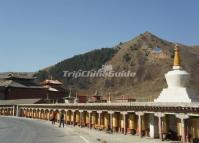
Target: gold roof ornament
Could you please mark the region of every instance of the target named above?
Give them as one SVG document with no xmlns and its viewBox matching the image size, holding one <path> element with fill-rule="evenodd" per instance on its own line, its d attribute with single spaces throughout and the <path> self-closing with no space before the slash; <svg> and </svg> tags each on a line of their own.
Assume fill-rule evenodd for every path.
<svg viewBox="0 0 199 143">
<path fill-rule="evenodd" d="M 173 69 L 181 69 L 181 64 L 180 55 L 179 51 L 180 53 L 179 46 L 180 45 L 176 44 L 175 47 L 174 59 L 173 64 Z"/>
</svg>

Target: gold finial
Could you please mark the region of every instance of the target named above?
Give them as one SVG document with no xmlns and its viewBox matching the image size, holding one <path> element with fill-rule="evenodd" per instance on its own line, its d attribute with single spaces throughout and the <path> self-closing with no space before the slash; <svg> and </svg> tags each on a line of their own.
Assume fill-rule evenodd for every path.
<svg viewBox="0 0 199 143">
<path fill-rule="evenodd" d="M 175 47 L 175 52 L 174 59 L 173 66 L 177 66 L 180 67 L 181 65 L 180 57 L 179 50 L 179 45 L 176 44 Z"/>
</svg>

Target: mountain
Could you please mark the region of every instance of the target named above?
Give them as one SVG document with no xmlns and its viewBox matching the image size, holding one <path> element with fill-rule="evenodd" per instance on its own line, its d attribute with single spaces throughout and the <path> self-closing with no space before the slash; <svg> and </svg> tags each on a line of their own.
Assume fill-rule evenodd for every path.
<svg viewBox="0 0 199 143">
<path fill-rule="evenodd" d="M 72 89 L 89 94 L 93 94 L 97 89 L 101 95 L 106 96 L 110 94 L 114 97 L 120 96 L 122 95 L 126 96 L 133 97 L 139 100 L 151 100 L 157 97 L 162 89 L 167 86 L 164 75 L 167 72 L 172 69 L 172 64 L 174 53 L 174 49 L 175 43 L 164 40 L 148 32 L 142 34 L 129 41 L 122 43 L 121 42 L 113 48 L 104 48 L 92 51 L 84 54 L 78 55 L 60 62 L 50 67 L 40 71 L 36 74 L 39 78 L 41 80 L 52 77 L 61 81 L 64 82 L 65 86 Z M 114 71 L 129 71 L 137 73 L 135 77 L 121 78 L 101 78 L 63 78 L 63 71 L 91 70 L 97 70 L 101 68 L 104 64 L 112 65 Z M 190 85 L 194 89 L 199 93 L 199 75 L 198 77 L 199 69 L 199 46 L 188 46 L 178 43 L 181 48 L 181 53 L 182 65 L 184 69 L 191 73 L 191 78 Z"/>
</svg>

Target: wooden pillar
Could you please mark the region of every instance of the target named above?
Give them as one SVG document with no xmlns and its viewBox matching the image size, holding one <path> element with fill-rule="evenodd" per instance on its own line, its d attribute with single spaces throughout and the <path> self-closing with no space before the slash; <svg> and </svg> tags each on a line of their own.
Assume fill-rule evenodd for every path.
<svg viewBox="0 0 199 143">
<path fill-rule="evenodd" d="M 76 111 L 75 121 L 76 125 L 80 125 L 80 112 Z"/>
<path fill-rule="evenodd" d="M 66 115 L 67 124 L 69 124 L 70 126 L 71 122 L 71 111 L 67 111 L 67 117 Z"/>
<path fill-rule="evenodd" d="M 28 116 L 28 109 L 26 109 L 25 112 L 25 118 L 29 117 Z"/>
<path fill-rule="evenodd" d="M 81 124 L 83 128 L 86 124 L 86 112 L 84 111 L 82 111 Z"/>
<path fill-rule="evenodd" d="M 94 128 L 97 123 L 97 116 L 96 112 L 92 112 L 92 128 L 93 126 Z"/>
<path fill-rule="evenodd" d="M 24 117 L 28 118 L 29 111 L 30 110 L 26 109 L 26 116 Z"/>
<path fill-rule="evenodd" d="M 36 113 L 36 118 L 39 119 L 39 110 L 37 110 Z"/>
<path fill-rule="evenodd" d="M 34 110 L 32 108 L 31 118 L 33 118 L 34 114 Z"/>
<path fill-rule="evenodd" d="M 182 134 L 182 142 L 185 143 L 186 142 L 186 138 L 185 125 L 185 119 L 183 118 L 181 118 L 181 125 L 182 127 L 181 128 L 182 132 L 181 130 Z"/>
<path fill-rule="evenodd" d="M 39 111 L 35 110 L 35 117 L 37 120 L 38 116 L 38 112 Z"/>
<path fill-rule="evenodd" d="M 38 117 L 40 120 L 41 116 L 41 110 L 39 110 Z"/>
<path fill-rule="evenodd" d="M 142 116 L 145 114 L 142 112 L 136 112 L 136 115 L 138 115 L 138 133 L 141 138 L 142 136 Z"/>
<path fill-rule="evenodd" d="M 136 128 L 136 120 L 135 122 L 136 118 L 134 113 L 129 113 L 128 118 L 128 126 L 129 124 L 128 129 L 128 133 L 133 134 L 135 134 Z"/>
<path fill-rule="evenodd" d="M 15 116 L 15 106 L 13 106 L 13 116 Z"/>
<path fill-rule="evenodd" d="M 82 110 L 78 111 L 80 112 L 80 127 L 82 127 L 82 119 L 83 111 Z"/>
<path fill-rule="evenodd" d="M 30 118 L 31 114 L 31 109 L 29 109 L 28 114 L 28 118 Z"/>
<path fill-rule="evenodd" d="M 108 112 L 110 117 L 110 130 L 113 130 L 113 116 L 114 112 Z"/>
<path fill-rule="evenodd" d="M 162 137 L 162 117 L 160 116 L 158 116 L 158 122 L 159 132 L 159 136 L 160 140 L 164 139 Z"/>
<path fill-rule="evenodd" d="M 116 113 L 113 113 L 112 118 L 113 116 L 112 120 L 113 132 L 117 132 L 118 130 L 118 121 L 119 121 L 118 117 L 118 113 L 114 112 Z"/>
<path fill-rule="evenodd" d="M 43 114 L 43 120 L 46 120 L 47 118 L 47 113 L 44 109 Z"/>
<path fill-rule="evenodd" d="M 122 112 L 123 120 L 123 126 L 122 124 L 123 128 L 124 132 L 123 130 L 124 135 L 126 135 L 127 128 L 126 119 L 128 113 L 126 112 Z"/>
<path fill-rule="evenodd" d="M 109 129 L 109 115 L 106 111 L 106 113 L 104 113 L 104 125 L 106 130 Z"/>
<path fill-rule="evenodd" d="M 72 125 L 75 126 L 75 111 L 73 109 L 72 114 Z"/>
<path fill-rule="evenodd" d="M 64 122 L 67 126 L 67 110 L 64 110 L 65 113 L 64 118 Z"/>
<path fill-rule="evenodd" d="M 186 137 L 185 124 L 185 119 L 188 119 L 190 117 L 188 115 L 184 114 L 176 114 L 176 117 L 180 119 L 181 121 L 181 134 L 182 138 L 181 139 L 182 143 L 186 143 Z"/>
<path fill-rule="evenodd" d="M 86 119 L 86 126 L 90 128 L 90 115 L 89 114 L 91 113 L 87 112 L 85 113 Z"/>
<path fill-rule="evenodd" d="M 102 111 L 98 111 L 97 114 L 98 112 L 98 125 L 101 125 L 101 115 Z"/>
<path fill-rule="evenodd" d="M 43 117 L 43 110 L 40 110 L 40 119 L 44 118 Z"/>
<path fill-rule="evenodd" d="M 32 113 L 32 118 L 34 118 L 34 117 L 35 112 L 33 108 Z"/>
<path fill-rule="evenodd" d="M 40 119 L 41 115 L 41 110 L 38 110 L 38 119 Z"/>
<path fill-rule="evenodd" d="M 163 140 L 163 135 L 162 137 L 163 129 L 163 125 L 162 127 L 163 123 L 162 117 L 166 116 L 165 115 L 165 114 L 159 112 L 154 114 L 157 118 L 158 116 L 158 123 L 159 135 L 159 139 L 162 140 Z"/>
<path fill-rule="evenodd" d="M 191 119 L 191 124 L 190 128 L 191 130 L 189 131 L 191 131 L 190 135 L 191 133 L 191 138 L 194 139 L 195 139 L 199 138 L 199 117 L 191 117 L 190 121 Z"/>
<path fill-rule="evenodd" d="M 89 129 L 91 129 L 91 123 L 92 125 L 91 121 L 92 111 L 88 111 L 89 115 Z"/>
<path fill-rule="evenodd" d="M 43 120 L 45 115 L 45 114 L 44 110 L 41 110 L 41 118 L 39 118 Z"/>
<path fill-rule="evenodd" d="M 27 110 L 25 109 L 23 109 L 23 117 L 26 117 L 26 114 Z"/>
</svg>

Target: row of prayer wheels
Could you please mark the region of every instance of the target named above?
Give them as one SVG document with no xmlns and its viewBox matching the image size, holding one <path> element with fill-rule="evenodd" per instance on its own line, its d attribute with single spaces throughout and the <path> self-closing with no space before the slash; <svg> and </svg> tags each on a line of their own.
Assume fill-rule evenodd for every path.
<svg viewBox="0 0 199 143">
<path fill-rule="evenodd" d="M 179 136 L 186 134 L 186 138 L 190 134 L 192 138 L 199 138 L 199 117 L 194 116 L 190 116 L 188 119 L 185 115 L 184 119 L 181 114 L 166 114 L 162 117 L 155 115 L 152 113 L 135 112 L 130 113 L 124 112 L 99 111 L 88 111 L 68 110 L 67 111 L 63 110 L 47 110 L 38 108 L 38 109 L 32 108 L 34 109 L 21 109 L 20 112 L 19 116 L 32 118 L 36 118 L 46 120 L 50 120 L 51 116 L 55 113 L 56 113 L 56 120 L 59 121 L 61 111 L 62 113 L 63 111 L 65 123 L 70 124 L 85 125 L 89 125 L 89 127 L 103 126 L 103 129 L 111 129 L 114 131 L 121 131 L 121 130 L 126 132 L 126 130 L 131 132 L 133 130 L 140 134 L 140 131 L 148 131 L 152 125 L 152 124 L 155 124 L 156 128 L 160 128 L 161 126 L 161 130 L 158 130 L 163 133 L 167 133 L 170 129 L 174 130 L 177 134 Z M 10 108 L 1 108 L 0 111 L 0 115 L 15 116 L 17 112 L 14 109 Z M 152 123 L 151 119 L 153 119 L 150 117 L 153 117 L 154 123 Z M 181 115 L 182 116 L 177 116 L 177 115 Z M 138 129 L 139 126 L 139 131 Z"/>
</svg>

